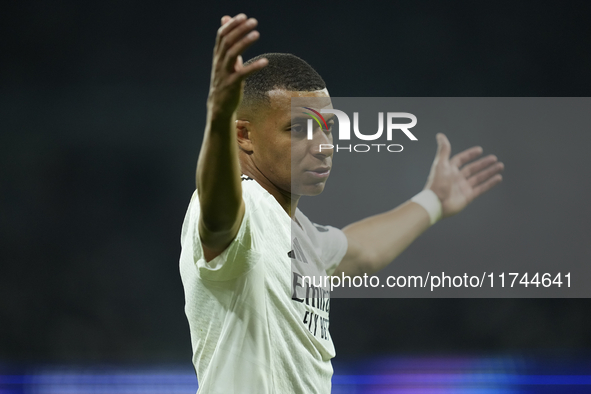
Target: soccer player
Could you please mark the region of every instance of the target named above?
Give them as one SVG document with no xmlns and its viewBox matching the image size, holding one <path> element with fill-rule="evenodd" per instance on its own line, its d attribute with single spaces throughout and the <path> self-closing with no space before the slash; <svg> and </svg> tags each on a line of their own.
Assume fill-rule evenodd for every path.
<svg viewBox="0 0 591 394">
<path fill-rule="evenodd" d="M 310 303 L 292 292 L 300 283 L 292 271 L 292 263 L 300 261 L 326 275 L 343 274 L 352 276 L 373 273 L 385 267 L 436 220 L 456 214 L 477 197 L 500 182 L 503 164 L 491 155 L 476 160 L 482 153 L 481 147 L 473 147 L 450 158 L 451 146 L 445 135 L 437 134 L 438 149 L 424 190 L 395 209 L 349 225 L 342 230 L 313 224 L 297 207 L 299 196 L 321 193 L 332 167 L 332 150 L 319 150 L 319 144 L 332 144 L 331 130 L 316 129 L 311 140 L 302 137 L 303 127 L 291 124 L 291 98 L 330 100 L 323 79 L 306 62 L 290 54 L 268 54 L 259 56 L 243 64 L 241 54 L 259 38 L 256 20 L 241 14 L 234 17 L 224 16 L 215 42 L 205 133 L 197 165 L 196 178 L 197 189 L 193 195 L 182 227 L 180 269 L 186 297 L 185 309 L 190 327 L 194 364 L 197 374 L 200 394 L 327 394 L 331 392 L 332 358 L 336 354 L 328 330 L 328 302 L 323 296 Z"/>
</svg>

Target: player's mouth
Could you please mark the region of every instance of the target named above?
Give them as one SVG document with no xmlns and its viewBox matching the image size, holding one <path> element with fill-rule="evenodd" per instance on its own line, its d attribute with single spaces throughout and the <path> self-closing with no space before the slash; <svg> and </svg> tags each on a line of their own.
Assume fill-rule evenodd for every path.
<svg viewBox="0 0 591 394">
<path fill-rule="evenodd" d="M 326 178 L 329 176 L 330 172 L 330 167 L 318 167 L 318 168 L 311 170 L 307 170 L 306 173 L 308 173 L 314 177 L 319 178 Z"/>
</svg>

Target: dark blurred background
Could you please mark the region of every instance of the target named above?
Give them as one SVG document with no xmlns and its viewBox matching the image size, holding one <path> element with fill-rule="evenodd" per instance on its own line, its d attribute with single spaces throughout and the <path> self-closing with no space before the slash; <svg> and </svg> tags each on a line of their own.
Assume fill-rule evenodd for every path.
<svg viewBox="0 0 591 394">
<path fill-rule="evenodd" d="M 2 11 L 0 81 L 0 362 L 139 361 L 190 362 L 191 349 L 178 266 L 181 224 L 194 187 L 194 172 L 203 130 L 214 39 L 221 15 L 242 12 L 259 19 L 261 38 L 246 54 L 245 59 L 264 52 L 291 52 L 307 60 L 325 78 L 332 96 L 589 96 L 591 89 L 591 37 L 588 30 L 591 2 L 516 2 L 426 1 L 335 3 L 220 2 L 172 1 L 165 2 L 125 1 L 86 2 L 82 1 L 14 1 Z M 591 350 L 591 301 L 587 299 L 389 299 L 381 300 L 337 299 L 331 305 L 331 332 L 340 358 L 375 354 L 526 353 L 542 352 L 585 353 Z M 588 168 L 572 168 L 587 182 Z"/>
</svg>

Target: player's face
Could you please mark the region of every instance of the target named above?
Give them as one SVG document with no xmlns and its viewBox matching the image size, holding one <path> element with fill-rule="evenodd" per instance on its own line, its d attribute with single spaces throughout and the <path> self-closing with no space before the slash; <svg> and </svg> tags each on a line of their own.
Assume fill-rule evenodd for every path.
<svg viewBox="0 0 591 394">
<path fill-rule="evenodd" d="M 278 188 L 295 195 L 316 195 L 322 192 L 324 188 L 332 167 L 333 150 L 325 146 L 321 148 L 321 144 L 332 145 L 332 136 L 331 131 L 333 122 L 332 115 L 324 116 L 330 130 L 323 125 L 322 129 L 314 122 L 312 139 L 307 139 L 307 120 L 313 118 L 303 113 L 311 111 L 302 109 L 305 105 L 318 111 L 322 108 L 332 108 L 327 90 L 309 92 L 303 91 L 287 91 L 278 89 L 268 92 L 272 103 L 258 123 L 253 140 L 255 151 L 253 159 L 259 170 Z M 292 108 L 292 101 L 294 97 L 298 97 L 297 106 Z"/>
</svg>

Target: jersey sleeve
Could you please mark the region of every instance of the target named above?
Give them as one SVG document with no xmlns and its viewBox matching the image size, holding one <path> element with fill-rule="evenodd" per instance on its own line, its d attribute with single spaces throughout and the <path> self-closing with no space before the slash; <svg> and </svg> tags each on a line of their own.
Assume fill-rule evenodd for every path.
<svg viewBox="0 0 591 394">
<path fill-rule="evenodd" d="M 182 248 L 191 247 L 193 254 L 193 261 L 197 267 L 198 273 L 202 279 L 214 281 L 222 281 L 234 279 L 249 271 L 260 260 L 258 251 L 256 249 L 255 236 L 251 218 L 255 207 L 249 198 L 244 198 L 245 206 L 245 212 L 237 235 L 222 253 L 210 261 L 206 261 L 204 255 L 198 228 L 198 224 L 200 213 L 200 204 L 196 190 L 192 198 L 184 221 L 181 240 Z"/>
<path fill-rule="evenodd" d="M 329 276 L 333 274 L 347 252 L 348 244 L 347 239 L 343 231 L 335 227 L 331 226 L 320 225 L 312 223 L 318 233 L 317 235 L 320 241 L 321 247 L 321 257 L 324 264 L 324 268 Z"/>
</svg>

